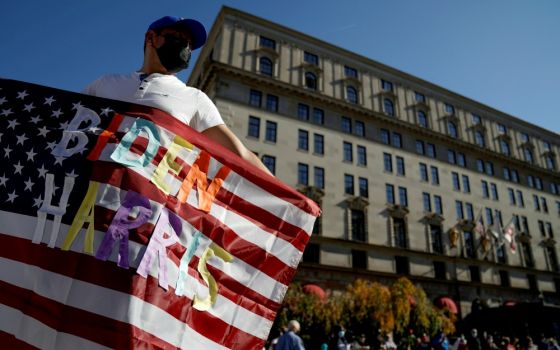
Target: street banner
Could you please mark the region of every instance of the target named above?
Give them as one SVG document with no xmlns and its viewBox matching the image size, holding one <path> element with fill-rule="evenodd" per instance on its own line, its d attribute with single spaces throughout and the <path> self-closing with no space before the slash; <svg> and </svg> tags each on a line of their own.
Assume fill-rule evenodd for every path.
<svg viewBox="0 0 560 350">
<path fill-rule="evenodd" d="M 280 305 L 297 268 L 320 210 L 314 202 L 215 143 L 168 114 L 153 108 L 79 94 L 17 81 L 0 79 L 0 342 L 3 348 L 80 349 L 124 348 L 201 349 L 262 349 Z"/>
</svg>

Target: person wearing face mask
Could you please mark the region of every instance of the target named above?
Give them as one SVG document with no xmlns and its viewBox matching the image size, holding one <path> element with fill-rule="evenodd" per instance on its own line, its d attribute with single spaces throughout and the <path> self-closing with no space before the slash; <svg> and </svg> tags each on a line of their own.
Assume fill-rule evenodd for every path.
<svg viewBox="0 0 560 350">
<path fill-rule="evenodd" d="M 224 123 L 215 105 L 205 93 L 195 88 L 187 86 L 176 77 L 176 73 L 188 67 L 192 51 L 200 48 L 205 44 L 207 36 L 204 26 L 196 20 L 169 16 L 165 16 L 151 23 L 144 37 L 144 57 L 142 67 L 137 71 L 130 74 L 112 74 L 102 76 L 87 86 L 82 93 L 94 96 L 113 99 L 158 108 L 168 113 L 177 119 L 225 147 L 257 167 L 270 174 L 269 171 L 255 154 L 247 149 L 243 144 Z"/>
</svg>

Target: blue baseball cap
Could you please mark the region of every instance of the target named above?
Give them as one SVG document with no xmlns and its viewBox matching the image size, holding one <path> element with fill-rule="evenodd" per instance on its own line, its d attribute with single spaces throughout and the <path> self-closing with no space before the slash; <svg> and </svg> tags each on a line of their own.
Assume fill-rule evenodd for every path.
<svg viewBox="0 0 560 350">
<path fill-rule="evenodd" d="M 183 29 L 191 35 L 192 41 L 192 48 L 193 50 L 197 49 L 201 47 L 205 44 L 207 38 L 207 34 L 205 29 L 203 25 L 198 21 L 191 19 L 187 19 L 179 17 L 169 16 L 165 16 L 155 21 L 149 26 L 148 30 L 160 30 L 165 28 L 172 27 L 176 29 Z"/>
</svg>

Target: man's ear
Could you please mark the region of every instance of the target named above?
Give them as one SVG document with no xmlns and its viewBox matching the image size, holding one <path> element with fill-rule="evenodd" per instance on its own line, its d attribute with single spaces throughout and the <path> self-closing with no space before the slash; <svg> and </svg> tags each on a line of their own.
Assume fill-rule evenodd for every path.
<svg viewBox="0 0 560 350">
<path fill-rule="evenodd" d="M 154 41 L 156 33 L 152 30 L 148 30 L 145 35 L 145 45 L 149 45 L 153 47 L 154 43 Z"/>
</svg>

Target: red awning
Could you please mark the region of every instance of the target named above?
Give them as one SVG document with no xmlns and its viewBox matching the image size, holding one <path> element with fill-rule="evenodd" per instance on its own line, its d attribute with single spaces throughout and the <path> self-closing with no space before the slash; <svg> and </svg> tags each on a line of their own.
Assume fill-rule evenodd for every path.
<svg viewBox="0 0 560 350">
<path fill-rule="evenodd" d="M 458 308 L 455 302 L 449 297 L 440 297 L 435 300 L 434 305 L 440 308 L 444 309 L 448 309 L 451 313 L 456 314 L 458 313 Z"/>
</svg>

